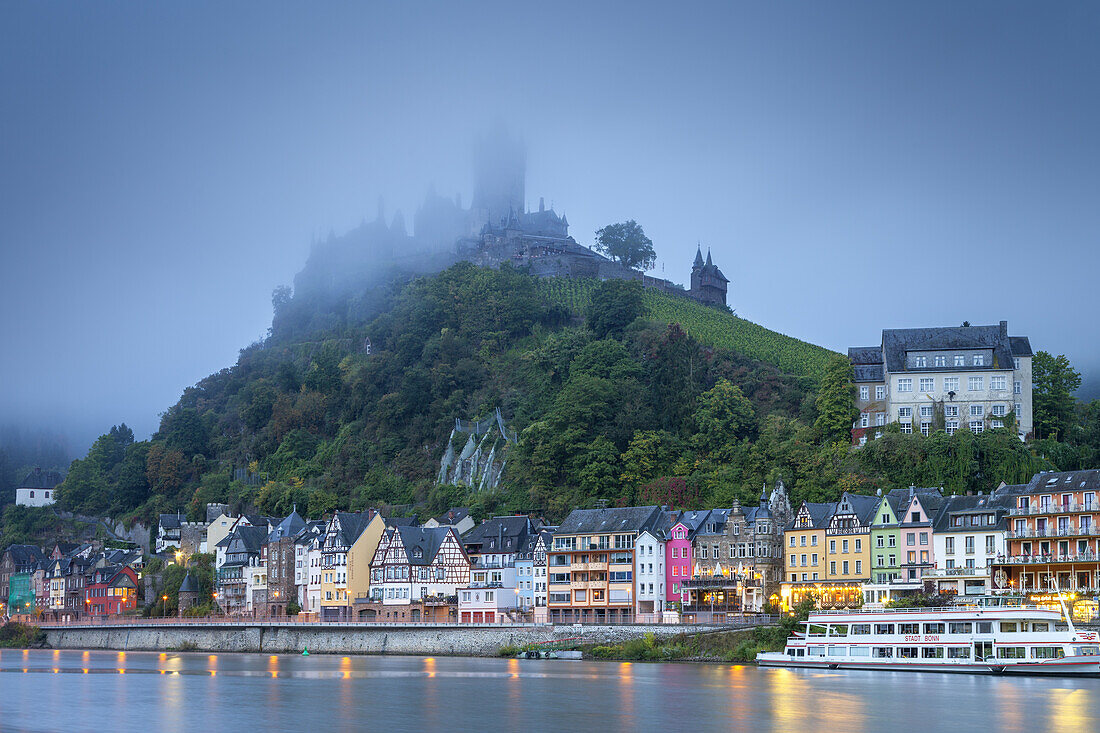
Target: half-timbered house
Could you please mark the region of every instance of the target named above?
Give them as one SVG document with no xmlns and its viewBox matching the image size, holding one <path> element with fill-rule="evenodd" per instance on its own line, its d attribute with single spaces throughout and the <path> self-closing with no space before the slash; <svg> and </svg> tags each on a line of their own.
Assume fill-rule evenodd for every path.
<svg viewBox="0 0 1100 733">
<path fill-rule="evenodd" d="M 405 526 L 386 527 L 371 564 L 371 603 L 360 609 L 360 617 L 367 620 L 457 620 L 457 589 L 469 585 L 471 574 L 471 562 L 455 530 L 450 527 L 425 528 Z"/>
</svg>

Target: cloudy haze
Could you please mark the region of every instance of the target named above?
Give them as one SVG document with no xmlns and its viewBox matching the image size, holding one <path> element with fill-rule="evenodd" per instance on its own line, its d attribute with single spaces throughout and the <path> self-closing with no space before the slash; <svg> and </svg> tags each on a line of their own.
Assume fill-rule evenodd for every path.
<svg viewBox="0 0 1100 733">
<path fill-rule="evenodd" d="M 731 279 L 730 304 L 745 318 L 832 349 L 875 343 L 883 327 L 1008 322 L 1036 348 L 1066 354 L 1086 375 L 1087 395 L 1100 393 L 1100 340 L 1096 339 L 1100 153 L 1097 90 L 1100 19 L 1096 4 L 893 3 L 671 3 L 606 7 L 559 2 L 537 4 L 265 4 L 7 3 L 0 21 L 0 422 L 50 426 L 72 435 L 76 451 L 113 423 L 124 421 L 145 437 L 186 386 L 235 361 L 237 351 L 267 332 L 274 286 L 291 283 L 314 241 L 373 217 L 379 196 L 408 220 L 429 185 L 469 202 L 471 143 L 480 131 L 502 122 L 528 142 L 528 204 L 542 196 L 569 217 L 572 234 L 583 244 L 604 224 L 634 217 L 654 240 L 664 276 L 686 282 L 697 240 Z"/>
</svg>

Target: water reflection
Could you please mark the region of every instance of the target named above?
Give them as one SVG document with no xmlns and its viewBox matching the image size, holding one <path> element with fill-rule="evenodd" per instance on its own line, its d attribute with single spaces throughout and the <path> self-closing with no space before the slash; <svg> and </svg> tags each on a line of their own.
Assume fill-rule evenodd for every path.
<svg viewBox="0 0 1100 733">
<path fill-rule="evenodd" d="M 0 727 L 4 730 L 88 730 L 92 720 L 112 716 L 112 731 L 261 729 L 267 731 L 301 731 L 303 716 L 333 732 L 369 727 L 386 731 L 497 728 L 514 729 L 517 721 L 537 720 L 548 730 L 658 730 L 692 728 L 793 731 L 879 731 L 906 723 L 924 730 L 992 729 L 1014 731 L 1100 729 L 1100 680 L 1004 678 L 926 674 L 760 669 L 751 666 L 585 662 L 545 660 L 163 653 L 0 650 Z M 43 726 L 43 709 L 51 712 Z"/>
</svg>

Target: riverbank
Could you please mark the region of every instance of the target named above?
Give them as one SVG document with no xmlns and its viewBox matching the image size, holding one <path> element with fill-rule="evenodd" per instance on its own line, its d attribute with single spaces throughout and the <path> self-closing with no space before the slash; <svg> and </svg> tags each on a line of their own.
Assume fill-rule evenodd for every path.
<svg viewBox="0 0 1100 733">
<path fill-rule="evenodd" d="M 613 644 L 582 645 L 578 647 L 586 656 L 598 660 L 707 662 L 722 663 L 754 663 L 758 653 L 762 651 L 778 651 L 783 649 L 787 636 L 787 631 L 777 626 L 767 626 L 733 631 L 710 631 L 684 632 L 663 637 L 650 634 Z"/>
<path fill-rule="evenodd" d="M 402 626 L 322 623 L 296 624 L 232 622 L 221 624 L 180 624 L 118 624 L 106 626 L 48 626 L 43 629 L 49 646 L 59 649 L 100 649 L 122 651 L 171 651 L 178 650 L 218 652 L 297 653 L 357 654 L 498 657 L 502 648 L 552 644 L 587 650 L 592 657 L 601 658 L 595 648 L 632 649 L 631 643 L 658 643 L 670 638 L 688 636 L 683 627 L 664 625 L 594 626 L 577 627 L 570 625 L 461 626 L 424 624 Z M 691 627 L 692 635 L 702 632 L 728 630 L 718 627 Z"/>
<path fill-rule="evenodd" d="M 36 626 L 15 622 L 8 622 L 0 626 L 0 648 L 28 649 L 35 648 L 44 648 L 48 645 L 45 632 Z"/>
</svg>

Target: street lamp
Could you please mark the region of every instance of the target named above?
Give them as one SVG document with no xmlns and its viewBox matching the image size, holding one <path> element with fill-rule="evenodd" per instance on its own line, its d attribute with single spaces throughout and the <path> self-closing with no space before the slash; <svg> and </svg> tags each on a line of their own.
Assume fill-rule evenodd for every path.
<svg viewBox="0 0 1100 733">
<path fill-rule="evenodd" d="M 168 597 L 167 595 L 162 595 L 162 618 L 166 616 L 166 604 Z"/>
</svg>

